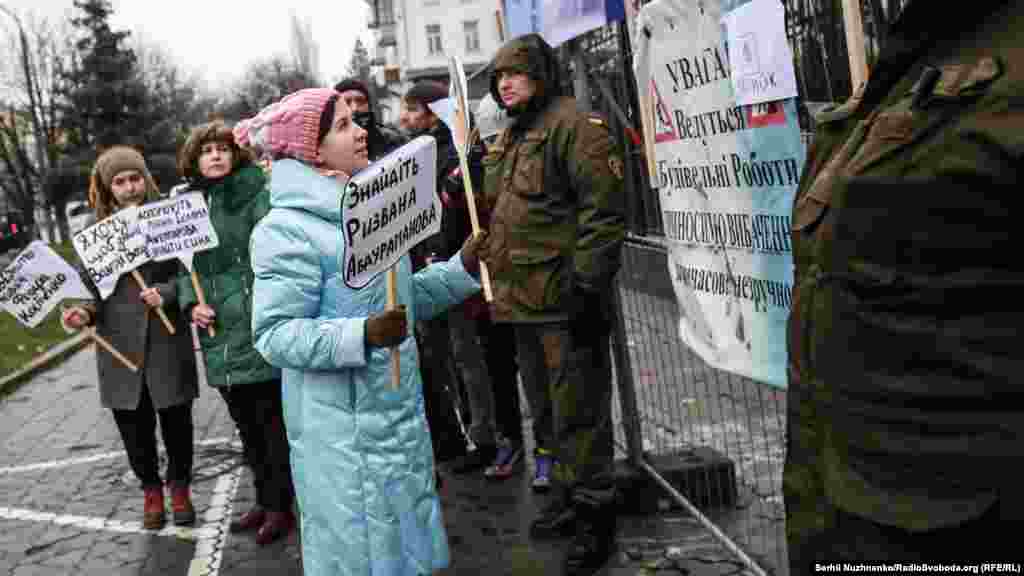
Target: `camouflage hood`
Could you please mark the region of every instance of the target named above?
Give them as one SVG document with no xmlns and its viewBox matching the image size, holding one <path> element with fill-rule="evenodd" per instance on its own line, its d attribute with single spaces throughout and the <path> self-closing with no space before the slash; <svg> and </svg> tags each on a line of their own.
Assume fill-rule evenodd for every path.
<svg viewBox="0 0 1024 576">
<path fill-rule="evenodd" d="M 508 110 L 509 116 L 531 116 L 530 112 L 542 111 L 556 97 L 563 95 L 558 79 L 559 66 L 553 49 L 539 34 L 527 34 L 507 42 L 496 54 L 492 66 L 490 86 L 491 95 L 500 108 L 506 109 L 499 94 L 497 80 L 499 71 L 514 71 L 526 74 L 537 83 L 537 91 L 525 110 Z"/>
</svg>

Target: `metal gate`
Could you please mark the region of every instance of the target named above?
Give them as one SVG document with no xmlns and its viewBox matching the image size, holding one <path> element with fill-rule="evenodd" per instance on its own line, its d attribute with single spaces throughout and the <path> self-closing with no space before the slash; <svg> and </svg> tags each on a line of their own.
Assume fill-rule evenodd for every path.
<svg viewBox="0 0 1024 576">
<path fill-rule="evenodd" d="M 647 180 L 627 25 L 616 23 L 574 39 L 559 51 L 570 73 L 565 82 L 583 106 L 602 113 L 619 139 L 626 161 L 626 189 L 629 231 L 618 281 L 618 316 L 612 351 L 617 377 L 616 438 L 619 449 L 678 505 L 707 529 L 719 551 L 743 568 L 757 574 L 788 574 L 781 483 L 785 441 L 785 391 L 710 367 L 685 346 L 679 336 L 677 297 L 671 282 L 658 195 Z M 842 0 L 784 0 L 786 26 L 796 64 L 802 127 L 807 138 L 813 128 L 810 113 L 816 103 L 841 102 L 852 94 L 842 14 Z M 887 23 L 904 6 L 906 0 L 864 0 L 862 8 L 869 66 L 885 41 Z M 693 472 L 673 482 L 658 470 L 658 462 L 672 462 Z"/>
</svg>

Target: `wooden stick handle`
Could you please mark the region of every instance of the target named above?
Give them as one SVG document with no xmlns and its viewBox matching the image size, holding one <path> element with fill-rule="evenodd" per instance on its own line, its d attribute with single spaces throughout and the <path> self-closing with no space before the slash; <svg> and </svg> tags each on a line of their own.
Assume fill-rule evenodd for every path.
<svg viewBox="0 0 1024 576">
<path fill-rule="evenodd" d="M 96 333 L 95 327 L 89 327 L 89 337 L 93 339 L 97 344 L 125 365 L 129 369 L 134 372 L 138 372 L 138 367 L 122 354 L 118 351 L 105 339 Z"/>
<path fill-rule="evenodd" d="M 162 307 L 157 307 L 155 310 L 168 332 L 173 336 L 176 332 L 174 327 L 171 323 Z M 142 290 L 147 290 L 148 288 L 143 277 L 141 275 L 137 270 L 133 270 L 132 275 Z"/>
<path fill-rule="evenodd" d="M 847 42 L 852 88 L 854 92 L 867 80 L 868 70 L 866 59 L 866 51 L 861 6 L 859 0 L 842 0 L 845 32 Z"/>
<path fill-rule="evenodd" d="M 462 178 L 471 222 L 472 232 L 474 236 L 481 230 L 474 193 L 469 171 L 468 162 L 465 151 L 460 149 L 457 151 L 459 156 Z M 479 261 L 481 283 L 486 302 L 493 302 L 493 297 L 489 274 L 485 261 Z"/>
<path fill-rule="evenodd" d="M 397 274 L 396 267 L 392 266 L 388 271 L 387 276 L 387 309 L 390 310 L 397 308 Z M 391 349 L 391 360 L 392 382 L 393 388 L 397 390 L 400 384 L 401 375 L 400 348 L 396 346 Z"/>
<path fill-rule="evenodd" d="M 207 306 L 204 292 L 201 287 L 197 273 L 193 269 L 190 273 L 192 284 L 198 300 L 201 305 Z M 209 334 L 211 338 L 216 336 L 215 329 L 211 323 L 207 328 Z"/>
<path fill-rule="evenodd" d="M 648 172 L 649 180 L 657 186 L 658 186 L 655 141 L 655 132 L 657 123 L 656 116 L 658 113 L 654 98 L 652 85 L 648 85 L 642 92 L 640 101 L 642 114 L 642 125 L 644 146 Z"/>
</svg>

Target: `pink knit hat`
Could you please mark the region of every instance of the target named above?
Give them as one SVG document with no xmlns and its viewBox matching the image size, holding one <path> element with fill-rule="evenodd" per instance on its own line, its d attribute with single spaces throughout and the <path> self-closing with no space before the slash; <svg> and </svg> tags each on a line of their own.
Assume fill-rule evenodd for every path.
<svg viewBox="0 0 1024 576">
<path fill-rule="evenodd" d="M 266 107 L 254 117 L 237 123 L 233 130 L 236 141 L 240 146 L 257 148 L 261 154 L 269 154 L 275 157 L 288 156 L 313 165 L 317 164 L 318 139 L 320 118 L 329 100 L 338 94 L 335 90 L 328 88 L 313 88 L 300 90 L 286 96 L 281 100 Z"/>
</svg>

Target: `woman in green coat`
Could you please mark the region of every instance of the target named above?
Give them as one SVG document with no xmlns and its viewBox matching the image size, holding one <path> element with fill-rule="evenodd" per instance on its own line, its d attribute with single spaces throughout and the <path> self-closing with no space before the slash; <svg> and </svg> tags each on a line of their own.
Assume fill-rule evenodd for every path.
<svg viewBox="0 0 1024 576">
<path fill-rule="evenodd" d="M 199 339 L 205 360 L 207 381 L 220 392 L 238 428 L 247 462 L 252 470 L 258 504 L 230 526 L 233 532 L 256 530 L 256 542 L 265 545 L 287 534 L 295 522 L 291 511 L 294 498 L 287 442 L 282 415 L 280 374 L 254 349 L 251 326 L 253 272 L 249 252 L 249 239 L 254 226 L 269 210 L 269 194 L 264 173 L 253 161 L 251 154 L 237 145 L 230 129 L 218 121 L 195 127 L 179 154 L 178 167 L 187 184 L 176 188 L 177 193 L 200 192 L 204 195 L 219 243 L 215 248 L 195 254 L 194 269 L 206 303 L 201 303 L 193 287 L 192 277 L 183 276 L 178 279 L 179 302 L 185 313 L 199 328 Z"/>
</svg>

